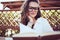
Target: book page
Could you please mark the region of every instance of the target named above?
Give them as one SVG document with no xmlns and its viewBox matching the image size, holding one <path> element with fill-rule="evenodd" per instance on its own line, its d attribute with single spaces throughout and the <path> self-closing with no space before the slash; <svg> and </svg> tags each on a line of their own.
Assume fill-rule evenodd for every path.
<svg viewBox="0 0 60 40">
<path fill-rule="evenodd" d="M 29 27 L 22 24 L 20 24 L 20 30 L 21 28 L 20 33 L 13 35 L 13 37 L 33 37 L 44 36 L 53 35 L 60 34 L 60 31 L 56 31 L 48 32 L 44 32 L 41 30 L 39 30 L 43 32 L 34 31 L 36 30 L 32 29 Z"/>
</svg>

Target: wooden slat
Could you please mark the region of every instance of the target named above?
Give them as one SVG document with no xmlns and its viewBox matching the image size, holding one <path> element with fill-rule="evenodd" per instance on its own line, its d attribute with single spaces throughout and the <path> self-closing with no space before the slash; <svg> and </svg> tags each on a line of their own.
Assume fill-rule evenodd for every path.
<svg viewBox="0 0 60 40">
<path fill-rule="evenodd" d="M 43 7 L 60 7 L 60 1 L 48 1 L 44 2 L 40 2 L 40 6 Z"/>
<path fill-rule="evenodd" d="M 41 10 L 56 10 L 60 9 L 60 7 L 40 7 Z"/>
<path fill-rule="evenodd" d="M 50 9 L 60 9 L 60 1 L 54 0 L 56 1 L 52 0 L 54 1 L 50 0 L 46 1 L 47 0 L 41 0 L 40 3 L 40 9 L 45 9 L 43 10 Z M 2 2 L 2 4 L 3 4 L 12 10 L 16 10 L 20 10 L 20 8 L 24 1 L 17 1 L 15 2 Z M 18 8 L 19 9 L 17 9 L 17 8 Z"/>
</svg>

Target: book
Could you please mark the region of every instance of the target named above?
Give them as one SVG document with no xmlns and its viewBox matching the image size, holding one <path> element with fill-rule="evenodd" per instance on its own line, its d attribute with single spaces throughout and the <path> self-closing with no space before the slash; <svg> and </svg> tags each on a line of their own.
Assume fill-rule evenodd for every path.
<svg viewBox="0 0 60 40">
<path fill-rule="evenodd" d="M 60 36 L 60 31 L 52 31 L 46 32 L 48 31 L 45 32 L 41 30 L 40 31 L 40 32 L 33 30 L 35 29 L 31 29 L 31 28 L 26 26 L 22 24 L 20 24 L 20 30 L 21 28 L 20 33 L 13 35 L 13 37 L 32 37 L 45 36 L 54 35 L 58 35 L 59 34 Z"/>
</svg>

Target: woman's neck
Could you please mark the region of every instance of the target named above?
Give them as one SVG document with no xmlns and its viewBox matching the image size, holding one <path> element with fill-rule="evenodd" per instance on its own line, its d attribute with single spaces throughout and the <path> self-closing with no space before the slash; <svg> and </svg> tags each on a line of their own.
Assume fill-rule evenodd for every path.
<svg viewBox="0 0 60 40">
<path fill-rule="evenodd" d="M 31 18 L 30 22 L 34 22 L 36 19 L 32 17 L 32 20 Z"/>
</svg>

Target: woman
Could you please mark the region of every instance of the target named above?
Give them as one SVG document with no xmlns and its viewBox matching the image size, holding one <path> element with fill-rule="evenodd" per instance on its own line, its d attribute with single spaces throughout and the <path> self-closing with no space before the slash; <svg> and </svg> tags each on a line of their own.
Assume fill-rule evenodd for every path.
<svg viewBox="0 0 60 40">
<path fill-rule="evenodd" d="M 21 17 L 21 23 L 32 28 L 33 28 L 33 24 L 34 25 L 36 20 L 40 17 L 41 17 L 41 14 L 39 9 L 39 5 L 37 0 L 29 0 L 25 3 L 24 8 L 21 14 L 22 19 Z M 30 2 L 31 2 L 31 3 L 30 4 Z"/>
<path fill-rule="evenodd" d="M 34 27 L 37 22 L 37 20 L 39 22 L 40 20 L 42 21 L 39 23 L 39 26 L 41 22 L 43 23 L 44 22 L 44 24 L 43 25 L 46 25 L 47 27 L 50 27 L 50 25 L 48 25 L 49 23 L 46 24 L 46 22 L 43 21 L 48 21 L 47 20 L 41 17 L 41 13 L 40 13 L 40 10 L 39 7 L 40 7 L 39 4 L 38 0 L 27 0 L 26 3 L 24 4 L 24 8 L 21 14 L 21 22 L 22 24 L 31 28 L 34 29 L 35 27 Z M 41 27 L 45 28 L 42 25 Z M 40 26 L 36 28 L 39 28 Z M 39 21 L 38 20 L 39 20 Z M 20 25 L 21 26 L 21 25 Z"/>
<path fill-rule="evenodd" d="M 41 15 L 39 7 L 39 2 L 36 0 L 27 0 L 24 5 L 23 10 L 21 14 L 21 18 L 20 29 L 20 33 L 33 32 L 37 33 L 35 32 L 39 33 L 48 32 L 54 31 L 53 30 L 47 20 L 41 17 Z"/>
</svg>

